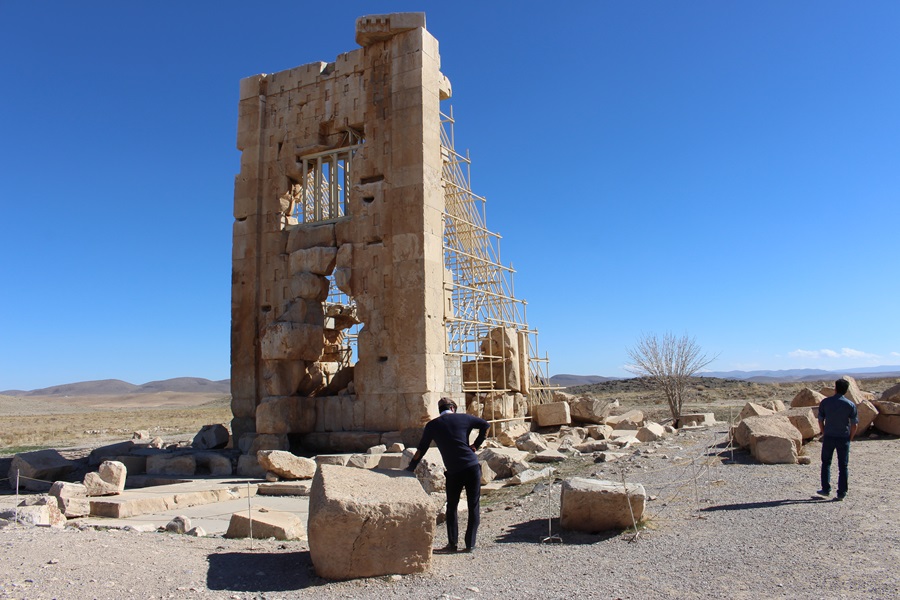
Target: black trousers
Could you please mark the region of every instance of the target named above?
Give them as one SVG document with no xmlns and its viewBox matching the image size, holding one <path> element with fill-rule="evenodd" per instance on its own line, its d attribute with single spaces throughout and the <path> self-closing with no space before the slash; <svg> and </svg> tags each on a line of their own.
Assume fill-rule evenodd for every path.
<svg viewBox="0 0 900 600">
<path fill-rule="evenodd" d="M 475 548 L 477 532 L 480 521 L 481 467 L 477 465 L 456 473 L 446 473 L 447 512 L 446 516 L 448 543 L 452 546 L 458 546 L 458 516 L 457 512 L 462 490 L 466 490 L 468 513 L 467 526 L 465 536 L 465 542 L 466 548 Z"/>
<path fill-rule="evenodd" d="M 823 436 L 822 440 L 821 461 L 821 482 L 822 490 L 829 493 L 831 488 L 830 475 L 833 454 L 836 452 L 838 459 L 838 482 L 837 491 L 838 495 L 843 496 L 848 492 L 848 470 L 850 443 L 849 437 L 839 437 Z"/>
</svg>

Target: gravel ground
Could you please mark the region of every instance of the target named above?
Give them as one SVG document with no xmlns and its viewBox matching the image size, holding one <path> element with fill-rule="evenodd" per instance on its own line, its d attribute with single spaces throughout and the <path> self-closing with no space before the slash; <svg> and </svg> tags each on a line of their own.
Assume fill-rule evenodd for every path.
<svg viewBox="0 0 900 600">
<path fill-rule="evenodd" d="M 651 517 L 635 541 L 633 533 L 594 535 L 558 531 L 558 485 L 519 486 L 484 498 L 478 550 L 471 554 L 435 555 L 430 573 L 332 583 L 315 577 L 306 542 L 232 540 L 106 530 L 28 528 L 10 525 L 0 530 L 0 598 L 254 598 L 544 598 L 900 598 L 900 526 L 895 518 L 900 501 L 900 439 L 883 437 L 855 441 L 851 451 L 851 490 L 843 503 L 816 499 L 819 443 L 806 446 L 812 465 L 759 465 L 742 452 L 731 453 L 714 445 L 725 438 L 722 429 L 681 433 L 664 442 L 645 446 L 640 453 L 613 463 L 595 464 L 589 456 L 567 460 L 558 477 L 598 474 L 602 478 L 643 483 L 651 497 L 645 515 Z M 435 546 L 446 543 L 445 530 L 440 525 Z M 542 541 L 552 533 L 563 541 Z"/>
</svg>

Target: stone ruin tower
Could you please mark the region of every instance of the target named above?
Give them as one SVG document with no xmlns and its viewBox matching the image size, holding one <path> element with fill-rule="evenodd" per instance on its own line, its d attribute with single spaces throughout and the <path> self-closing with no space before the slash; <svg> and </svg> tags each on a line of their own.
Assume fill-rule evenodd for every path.
<svg viewBox="0 0 900 600">
<path fill-rule="evenodd" d="M 360 17 L 356 24 L 357 49 L 340 55 L 333 63 L 315 62 L 281 72 L 252 76 L 241 81 L 237 145 L 242 154 L 234 192 L 231 358 L 232 430 L 235 440 L 255 440 L 253 448 L 302 448 L 312 451 L 349 451 L 395 440 L 415 441 L 422 424 L 435 415 L 438 398 L 447 396 L 501 426 L 527 418 L 530 404 L 546 401 L 546 360 L 537 359 L 536 334 L 524 320 L 525 303 L 512 297 L 512 269 L 499 263 L 499 237 L 484 226 L 484 199 L 472 193 L 468 183 L 468 160 L 453 149 L 452 118 L 441 112 L 441 102 L 452 95 L 449 81 L 441 72 L 437 41 L 426 29 L 423 12 Z"/>
</svg>

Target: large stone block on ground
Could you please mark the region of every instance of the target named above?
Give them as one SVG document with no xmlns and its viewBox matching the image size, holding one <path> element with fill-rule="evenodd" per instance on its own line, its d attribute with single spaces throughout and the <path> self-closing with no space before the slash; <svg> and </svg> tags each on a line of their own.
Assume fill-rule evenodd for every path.
<svg viewBox="0 0 900 600">
<path fill-rule="evenodd" d="M 204 425 L 192 440 L 192 447 L 199 449 L 223 449 L 228 445 L 230 437 L 228 429 L 223 424 L 213 424 L 209 425 Z"/>
<path fill-rule="evenodd" d="M 657 423 L 652 422 L 648 422 L 636 432 L 636 438 L 642 442 L 649 442 L 659 440 L 665 436 L 665 430 L 663 426 Z"/>
<path fill-rule="evenodd" d="M 889 388 L 882 393 L 879 400 L 883 402 L 887 402 L 900 403 L 900 383 Z"/>
<path fill-rule="evenodd" d="M 522 435 L 515 440 L 515 445 L 518 450 L 526 452 L 537 453 L 548 449 L 548 445 L 543 436 L 536 432 L 529 432 Z"/>
<path fill-rule="evenodd" d="M 504 446 L 511 447 L 515 447 L 517 439 L 524 434 L 528 433 L 530 429 L 528 425 L 522 420 L 512 420 L 493 424 L 491 428 L 492 437 L 496 437 L 497 441 Z"/>
<path fill-rule="evenodd" d="M 818 406 L 825 397 L 823 394 L 809 388 L 804 388 L 794 396 L 794 397 L 791 401 L 791 408 L 808 407 L 813 407 Z"/>
<path fill-rule="evenodd" d="M 637 430 L 643 425 L 644 419 L 644 414 L 639 410 L 631 410 L 619 415 L 610 416 L 606 420 L 606 424 L 611 426 L 615 429 L 632 429 Z"/>
<path fill-rule="evenodd" d="M 81 484 L 62 481 L 57 481 L 51 487 L 49 494 L 57 499 L 58 507 L 61 513 L 67 518 L 75 518 L 90 515 L 90 501 L 87 497 L 87 490 L 85 486 Z"/>
<path fill-rule="evenodd" d="M 259 506 L 254 506 L 252 510 L 233 513 L 228 528 L 223 537 L 229 538 L 250 538 L 263 539 L 274 538 L 280 540 L 301 540 L 306 538 L 306 534 L 303 520 L 292 513 L 272 510 Z"/>
<path fill-rule="evenodd" d="M 532 418 L 537 426 L 544 427 L 563 425 L 567 425 L 571 422 L 570 407 L 567 402 L 555 402 L 553 403 L 536 405 L 532 407 Z"/>
<path fill-rule="evenodd" d="M 416 479 L 409 477 L 393 477 L 366 470 L 322 464 L 314 478 L 310 497 L 308 527 L 310 554 L 317 574 L 323 578 L 341 580 L 395 574 L 406 574 L 426 571 L 430 568 L 437 510 Z"/>
<path fill-rule="evenodd" d="M 618 482 L 580 478 L 573 478 L 563 482 L 562 486 L 560 516 L 560 525 L 566 529 L 592 533 L 596 532 L 629 528 L 642 519 L 646 498 L 646 493 L 642 485 L 634 483 L 624 485 Z"/>
<path fill-rule="evenodd" d="M 93 466 L 98 465 L 105 460 L 111 459 L 117 456 L 124 455 L 128 455 L 134 448 L 145 448 L 148 444 L 137 444 L 133 441 L 126 441 L 100 447 L 92 450 L 88 458 L 89 465 Z"/>
<path fill-rule="evenodd" d="M 873 423 L 875 419 L 879 414 L 878 410 L 870 400 L 863 400 L 857 404 L 859 422 L 858 427 L 858 434 L 860 434 L 867 430 Z"/>
<path fill-rule="evenodd" d="M 61 528 L 65 526 L 66 518 L 59 510 L 57 498 L 41 495 L 27 498 L 19 503 L 17 509 L 10 509 L 0 512 L 0 518 L 12 521 L 18 516 L 18 523 L 40 526 L 48 526 L 56 528 Z"/>
<path fill-rule="evenodd" d="M 812 407 L 801 407 L 797 408 L 792 408 L 782 412 L 781 414 L 789 419 L 792 425 L 797 428 L 801 435 L 803 440 L 808 440 L 820 434 L 821 432 L 815 411 Z"/>
<path fill-rule="evenodd" d="M 479 452 L 479 459 L 484 463 L 488 464 L 498 479 L 505 479 L 517 474 L 531 467 L 526 460 L 529 453 L 520 450 L 509 448 L 487 448 Z"/>
<path fill-rule="evenodd" d="M 274 473 L 283 479 L 290 480 L 295 480 L 310 479 L 314 476 L 317 466 L 316 461 L 309 458 L 297 456 L 289 452 L 276 450 L 264 450 L 257 453 L 257 456 L 260 466 L 267 471 Z"/>
<path fill-rule="evenodd" d="M 872 402 L 878 411 L 879 415 L 900 415 L 900 397 L 898 397 L 897 401 L 893 401 L 877 400 Z"/>
<path fill-rule="evenodd" d="M 796 463 L 802 443 L 802 436 L 800 432 L 791 422 L 789 418 L 780 414 L 753 416 L 742 420 L 735 429 L 734 437 L 737 444 L 750 450 L 751 454 L 759 461 L 767 464 Z"/>
<path fill-rule="evenodd" d="M 416 468 L 414 472 L 418 480 L 426 493 L 431 494 L 437 492 L 441 492 L 446 489 L 445 466 L 441 454 L 437 448 L 429 448 L 425 453 Z M 407 448 L 403 453 L 411 459 L 415 452 L 412 448 Z"/>
<path fill-rule="evenodd" d="M 178 455 L 168 454 L 151 455 L 147 459 L 147 474 L 154 475 L 162 475 L 193 476 L 196 471 L 196 461 L 194 456 L 189 454 Z"/>
<path fill-rule="evenodd" d="M 84 485 L 87 495 L 91 497 L 112 495 L 116 495 L 124 491 L 127 474 L 127 469 L 123 463 L 116 461 L 105 461 L 100 464 L 97 472 L 90 472 L 85 475 L 84 481 Z"/>
<path fill-rule="evenodd" d="M 748 402 L 741 411 L 738 416 L 738 420 L 740 421 L 746 418 L 754 416 L 762 416 L 773 415 L 776 411 L 773 410 L 756 403 Z"/>
<path fill-rule="evenodd" d="M 884 433 L 895 435 L 900 435 L 900 415 L 896 414 L 879 414 L 874 421 L 875 428 Z"/>
<path fill-rule="evenodd" d="M 571 421 L 577 423 L 603 424 L 609 415 L 613 406 L 609 401 L 596 399 L 589 397 L 579 397 L 568 401 L 570 407 Z"/>
<path fill-rule="evenodd" d="M 15 487 L 18 472 L 19 486 L 32 491 L 47 491 L 51 486 L 53 482 L 62 479 L 77 468 L 77 463 L 65 458 L 54 449 L 46 449 L 37 451 L 17 454 L 12 460 L 7 476 L 11 487 Z"/>
</svg>

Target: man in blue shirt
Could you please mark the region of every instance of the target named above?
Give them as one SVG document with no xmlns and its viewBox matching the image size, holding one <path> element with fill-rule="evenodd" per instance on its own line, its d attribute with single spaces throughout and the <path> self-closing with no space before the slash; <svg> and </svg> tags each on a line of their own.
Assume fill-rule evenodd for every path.
<svg viewBox="0 0 900 600">
<path fill-rule="evenodd" d="M 837 451 L 839 475 L 836 500 L 843 500 L 848 490 L 848 468 L 850 443 L 856 434 L 858 426 L 858 411 L 855 403 L 844 396 L 849 389 L 849 382 L 842 378 L 835 382 L 835 395 L 823 399 L 819 406 L 818 418 L 820 427 L 823 432 L 821 458 L 821 488 L 817 493 L 822 496 L 828 496 L 831 490 L 830 471 L 833 454 Z"/>
<path fill-rule="evenodd" d="M 445 466 L 447 505 L 446 519 L 449 545 L 439 551 L 446 553 L 456 552 L 458 541 L 458 505 L 463 487 L 466 491 L 468 510 L 468 520 L 465 536 L 466 552 L 471 552 L 475 547 L 477 531 L 480 521 L 481 468 L 475 452 L 485 440 L 489 425 L 484 419 L 466 414 L 456 414 L 457 404 L 449 398 L 441 398 L 438 404 L 439 416 L 426 424 L 416 452 L 406 470 L 413 472 L 433 441 L 437 444 Z M 478 429 L 480 433 L 473 443 L 468 442 L 473 429 Z"/>
</svg>

